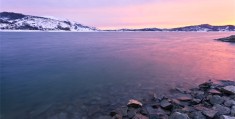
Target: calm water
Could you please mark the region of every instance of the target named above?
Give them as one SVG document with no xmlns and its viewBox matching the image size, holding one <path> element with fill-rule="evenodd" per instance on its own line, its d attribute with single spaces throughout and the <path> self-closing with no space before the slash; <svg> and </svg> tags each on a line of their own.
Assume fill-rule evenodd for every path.
<svg viewBox="0 0 235 119">
<path fill-rule="evenodd" d="M 76 119 L 96 118 L 100 115 L 106 114 L 113 108 L 117 106 L 123 105 L 131 98 L 140 99 L 151 93 L 157 93 L 157 95 L 167 94 L 169 89 L 176 87 L 182 87 L 189 88 L 210 79 L 215 80 L 228 79 L 235 80 L 235 44 L 220 42 L 213 40 L 213 39 L 230 35 L 235 33 L 156 33 L 152 32 L 120 33 L 20 33 L 2 33 L 0 35 L 1 48 L 0 52 L 1 58 L 1 117 L 5 119 L 63 119 L 61 118 Z"/>
</svg>

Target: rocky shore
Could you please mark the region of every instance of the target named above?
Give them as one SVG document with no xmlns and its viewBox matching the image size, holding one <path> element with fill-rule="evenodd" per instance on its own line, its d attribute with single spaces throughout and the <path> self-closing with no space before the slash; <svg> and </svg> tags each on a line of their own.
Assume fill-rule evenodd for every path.
<svg viewBox="0 0 235 119">
<path fill-rule="evenodd" d="M 235 119 L 235 81 L 220 81 L 220 83 L 213 83 L 211 80 L 202 84 L 195 88 L 188 90 L 177 88 L 172 90 L 174 95 L 170 97 L 164 96 L 159 97 L 154 94 L 148 99 L 141 100 L 130 99 L 126 106 L 123 106 L 114 110 L 110 112 L 110 117 L 104 117 L 104 119 L 108 118 L 117 119 Z"/>
<path fill-rule="evenodd" d="M 215 39 L 217 40 L 225 42 L 231 42 L 235 43 L 235 35 L 231 35 L 231 36 L 223 38 Z"/>
</svg>

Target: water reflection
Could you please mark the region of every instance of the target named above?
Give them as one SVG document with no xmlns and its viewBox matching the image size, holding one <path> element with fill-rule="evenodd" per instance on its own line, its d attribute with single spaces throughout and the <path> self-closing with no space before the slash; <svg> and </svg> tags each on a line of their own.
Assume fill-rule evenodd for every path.
<svg viewBox="0 0 235 119">
<path fill-rule="evenodd" d="M 3 46 L 1 51 L 3 71 L 0 72 L 3 74 L 1 81 L 3 109 L 1 113 L 5 119 L 14 119 L 18 117 L 26 119 L 32 118 L 37 119 L 54 118 L 65 117 L 70 119 L 81 118 L 96 118 L 100 115 L 105 114 L 116 106 L 123 105 L 131 98 L 140 99 L 153 92 L 159 95 L 167 94 L 172 87 L 180 87 L 189 88 L 210 79 L 214 80 L 235 79 L 235 45 L 228 43 L 211 40 L 216 38 L 230 35 L 233 33 L 167 33 L 139 32 L 137 33 L 1 33 Z"/>
</svg>

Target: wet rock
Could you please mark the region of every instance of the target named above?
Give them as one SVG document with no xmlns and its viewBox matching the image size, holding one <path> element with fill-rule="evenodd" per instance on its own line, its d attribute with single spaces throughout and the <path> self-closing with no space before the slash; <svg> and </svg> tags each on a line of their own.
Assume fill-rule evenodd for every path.
<svg viewBox="0 0 235 119">
<path fill-rule="evenodd" d="M 228 116 L 224 115 L 222 115 L 221 114 L 220 119 L 235 119 L 235 117 Z"/>
<path fill-rule="evenodd" d="M 230 94 L 235 95 L 235 86 L 226 86 L 222 88 L 222 92 L 223 91 L 226 93 Z"/>
<path fill-rule="evenodd" d="M 223 38 L 215 39 L 217 40 L 225 42 L 235 42 L 235 35 L 231 35 L 231 36 Z"/>
<path fill-rule="evenodd" d="M 217 95 L 215 95 L 210 98 L 210 103 L 214 105 L 217 104 L 222 104 L 224 101 L 225 100 L 221 97 Z"/>
<path fill-rule="evenodd" d="M 164 109 L 170 110 L 173 106 L 169 101 L 165 99 L 166 100 L 163 100 L 160 102 L 160 106 Z"/>
<path fill-rule="evenodd" d="M 213 109 L 217 111 L 218 111 L 216 115 L 225 115 L 230 114 L 230 108 L 217 104 L 214 106 L 213 105 Z"/>
<path fill-rule="evenodd" d="M 178 112 L 173 112 L 175 113 L 171 114 L 169 119 L 190 119 L 188 115 L 186 114 L 185 114 Z"/>
<path fill-rule="evenodd" d="M 218 111 L 217 111 L 210 109 L 205 109 L 207 110 L 203 110 L 202 113 L 206 116 L 210 118 L 214 118 L 216 114 Z"/>
<path fill-rule="evenodd" d="M 142 103 L 137 100 L 132 99 L 130 100 L 129 101 L 127 105 L 129 107 L 138 108 L 142 107 Z"/>
<path fill-rule="evenodd" d="M 206 119 L 206 118 L 200 111 L 196 111 L 196 112 L 189 113 L 191 114 L 189 115 L 191 119 Z"/>
</svg>

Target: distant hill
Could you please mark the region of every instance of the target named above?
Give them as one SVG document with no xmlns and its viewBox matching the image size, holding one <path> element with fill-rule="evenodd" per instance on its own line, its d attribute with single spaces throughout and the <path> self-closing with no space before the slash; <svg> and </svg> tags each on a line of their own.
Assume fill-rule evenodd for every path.
<svg viewBox="0 0 235 119">
<path fill-rule="evenodd" d="M 1 12 L 0 15 L 0 30 L 30 30 L 51 31 L 103 31 L 99 30 L 94 27 L 85 26 L 79 23 L 67 20 L 62 20 L 51 17 L 43 17 L 37 16 L 25 15 L 20 13 L 6 12 Z M 181 27 L 168 29 L 154 28 L 131 29 L 108 30 L 103 30 L 104 31 L 153 31 L 178 32 L 202 32 L 219 31 L 217 32 L 224 31 L 235 31 L 235 26 L 233 25 L 214 26 L 212 25 L 206 24 L 202 24 L 200 25 L 196 25 Z"/>
<path fill-rule="evenodd" d="M 85 26 L 76 22 L 74 22 L 66 20 L 61 20 L 43 17 L 27 15 L 22 14 L 18 13 L 6 12 L 1 12 L 0 15 L 0 29 L 3 30 L 32 30 L 51 31 L 96 31 L 97 29 L 93 27 Z"/>
</svg>

